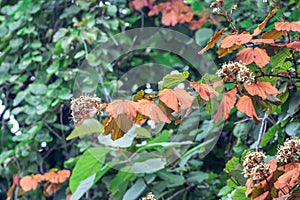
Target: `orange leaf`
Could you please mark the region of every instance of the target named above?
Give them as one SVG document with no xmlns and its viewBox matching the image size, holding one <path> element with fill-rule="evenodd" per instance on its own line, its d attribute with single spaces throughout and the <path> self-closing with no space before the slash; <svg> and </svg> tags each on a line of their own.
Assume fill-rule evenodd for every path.
<svg viewBox="0 0 300 200">
<path fill-rule="evenodd" d="M 175 111 L 178 111 L 179 109 L 178 100 L 172 89 L 165 89 L 160 91 L 159 92 L 159 99 L 167 106 Z"/>
<path fill-rule="evenodd" d="M 276 22 L 275 25 L 275 29 L 278 31 L 287 31 L 287 32 L 291 31 L 295 31 L 300 32 L 300 21 L 296 22 Z"/>
<path fill-rule="evenodd" d="M 214 90 L 214 88 L 207 84 L 200 84 L 196 82 L 190 82 L 190 85 L 198 92 L 202 99 L 206 100 L 207 102 L 209 99 L 210 98 L 215 98 L 219 96 L 219 93 Z"/>
<path fill-rule="evenodd" d="M 49 196 L 55 193 L 59 190 L 60 186 L 60 183 L 54 183 L 46 182 L 48 183 L 44 184 L 44 190 L 43 192 L 45 196 Z"/>
<path fill-rule="evenodd" d="M 108 120 L 104 120 L 106 121 L 103 134 L 106 135 L 110 133 L 111 133 L 111 139 L 114 140 L 121 138 L 125 134 L 128 132 L 133 125 L 133 121 L 125 114 L 121 114 L 116 118 L 112 118 L 112 117 Z M 139 116 L 138 114 L 137 116 Z"/>
<path fill-rule="evenodd" d="M 225 36 L 225 37 L 221 42 L 221 47 L 225 49 L 229 48 L 235 45 L 239 45 L 238 46 L 248 43 L 252 38 L 252 37 L 249 33 L 245 32 L 240 34 L 236 33 Z"/>
<path fill-rule="evenodd" d="M 60 170 L 62 171 L 54 172 L 56 171 L 51 171 L 47 172 L 44 174 L 45 178 L 45 180 L 51 182 L 49 183 L 54 183 L 59 184 L 57 183 L 62 183 L 68 179 L 70 175 L 70 171 L 68 170 Z"/>
<path fill-rule="evenodd" d="M 269 191 L 267 191 L 258 196 L 252 199 L 255 200 L 266 200 L 268 195 L 269 195 Z"/>
<path fill-rule="evenodd" d="M 193 30 L 200 29 L 207 20 L 207 18 L 210 16 L 208 15 L 205 17 L 201 18 L 198 20 L 191 20 L 188 24 L 190 30 Z"/>
<path fill-rule="evenodd" d="M 261 32 L 265 27 L 268 21 L 277 13 L 278 9 L 276 8 L 274 9 L 270 12 L 269 13 L 265 19 L 264 19 L 262 23 L 260 23 L 256 29 L 255 29 L 253 34 L 251 35 L 256 36 L 261 33 Z"/>
<path fill-rule="evenodd" d="M 135 102 L 128 100 L 116 100 L 111 103 L 108 104 L 106 108 L 106 112 L 110 114 L 113 118 L 117 118 L 117 116 L 121 114 L 125 114 L 129 116 L 132 120 L 136 117 L 138 108 L 139 108 L 139 105 Z"/>
<path fill-rule="evenodd" d="M 262 35 L 262 39 L 274 39 L 274 40 L 278 39 L 283 36 L 286 32 L 284 31 L 278 31 L 275 29 L 273 29 L 263 34 Z"/>
<path fill-rule="evenodd" d="M 13 182 L 12 186 L 11 186 L 7 192 L 6 196 L 7 196 L 6 200 L 11 200 L 11 199 L 13 195 L 14 190 L 16 186 L 17 185 Z"/>
<path fill-rule="evenodd" d="M 259 43 L 270 44 L 274 44 L 274 40 L 272 39 L 253 39 L 252 38 L 251 43 Z"/>
<path fill-rule="evenodd" d="M 238 60 L 247 65 L 252 63 L 253 62 L 254 62 L 261 68 L 269 63 L 270 59 L 270 58 L 266 52 L 266 50 L 257 47 L 253 49 L 251 48 L 247 48 L 243 49 L 239 52 L 236 55 L 238 59 Z"/>
<path fill-rule="evenodd" d="M 300 51 L 300 42 L 298 41 L 293 41 L 295 42 L 288 43 L 286 46 L 286 47 L 291 48 L 293 48 L 297 50 L 298 51 Z"/>
<path fill-rule="evenodd" d="M 37 187 L 39 182 L 43 181 L 44 180 L 44 176 L 40 174 L 37 174 L 33 176 L 26 176 L 21 178 L 20 183 L 21 188 L 26 192 L 31 190 L 35 190 Z"/>
<path fill-rule="evenodd" d="M 276 182 L 274 184 L 275 188 L 279 190 L 287 186 L 291 187 L 290 188 L 294 187 L 295 183 L 297 182 L 300 175 L 300 172 L 298 168 L 294 168 L 293 170 L 285 172 L 284 174 L 280 176 Z"/>
<path fill-rule="evenodd" d="M 166 89 L 159 91 L 159 99 L 168 107 L 174 110 L 174 111 L 178 111 L 180 106 L 180 109 L 184 110 L 190 108 L 193 102 L 193 98 L 195 98 L 192 96 L 187 92 L 183 89 L 179 88 L 174 88 L 176 89 Z"/>
<path fill-rule="evenodd" d="M 236 105 L 237 109 L 241 112 L 245 113 L 247 116 L 255 119 L 255 121 L 259 122 L 258 117 L 257 115 L 251 99 L 251 98 L 247 96 L 243 96 L 239 98 Z"/>
<path fill-rule="evenodd" d="M 178 100 L 180 107 L 180 109 L 184 110 L 189 109 L 192 105 L 194 98 L 194 97 L 185 90 L 180 88 L 175 88 L 174 91 L 174 93 Z"/>
<path fill-rule="evenodd" d="M 144 7 L 149 7 L 151 8 L 154 2 L 154 0 L 133 0 L 133 1 L 129 3 L 130 8 L 133 10 L 139 10 L 143 8 Z"/>
<path fill-rule="evenodd" d="M 236 101 L 236 95 L 237 91 L 238 90 L 234 89 L 230 91 L 225 93 L 224 97 L 223 97 L 221 102 L 218 108 L 214 121 L 214 123 L 218 122 L 222 117 L 222 115 L 224 120 L 225 120 L 229 118 L 229 114 L 232 108 L 233 108 Z"/>
<path fill-rule="evenodd" d="M 148 116 L 148 117 L 156 122 L 164 122 L 168 123 L 172 122 L 170 120 L 160 108 L 152 101 L 145 100 L 142 100 L 138 101 L 138 103 L 140 106 L 139 110 L 137 111 L 143 115 Z"/>
<path fill-rule="evenodd" d="M 223 29 L 215 33 L 207 44 L 202 50 L 198 52 L 198 54 L 202 54 L 209 49 L 214 47 L 215 45 L 220 39 L 224 33 L 225 29 Z"/>
<path fill-rule="evenodd" d="M 278 90 L 274 87 L 268 82 L 261 82 L 257 81 L 256 83 L 250 83 L 252 84 L 244 83 L 244 86 L 248 93 L 253 96 L 256 95 L 260 96 L 264 101 L 267 97 L 266 94 L 273 95 L 278 93 Z"/>
</svg>

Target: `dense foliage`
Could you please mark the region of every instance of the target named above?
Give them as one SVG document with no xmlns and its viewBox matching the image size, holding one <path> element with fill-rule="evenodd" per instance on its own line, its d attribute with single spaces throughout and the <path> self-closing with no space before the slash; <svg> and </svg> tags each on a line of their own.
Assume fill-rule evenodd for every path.
<svg viewBox="0 0 300 200">
<path fill-rule="evenodd" d="M 146 0 L 118 1 L 77 0 L 73 1 L 55 0 L 51 1 L 37 0 L 7 1 L 0 0 L 0 103 L 1 138 L 0 155 L 0 199 L 142 199 L 240 199 L 294 199 L 298 197 L 300 170 L 299 159 L 300 107 L 299 98 L 300 77 L 299 62 L 300 4 L 299 0 L 281 1 L 222 1 L 179 0 L 165 1 Z M 139 30 L 142 34 L 137 37 L 130 37 Z"/>
</svg>

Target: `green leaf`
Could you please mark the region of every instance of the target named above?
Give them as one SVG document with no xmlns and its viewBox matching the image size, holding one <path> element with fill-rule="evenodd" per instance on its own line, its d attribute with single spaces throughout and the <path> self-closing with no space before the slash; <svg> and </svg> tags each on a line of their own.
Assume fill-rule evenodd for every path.
<svg viewBox="0 0 300 200">
<path fill-rule="evenodd" d="M 100 122 L 95 119 L 91 118 L 84 120 L 82 124 L 76 127 L 66 139 L 66 140 L 70 140 L 77 137 L 85 135 L 92 133 L 102 133 L 104 131 L 104 127 L 103 126 Z"/>
<path fill-rule="evenodd" d="M 273 56 L 271 57 L 272 67 L 275 69 L 280 66 L 282 66 L 285 61 L 285 59 L 289 58 L 290 56 L 291 58 L 291 54 L 289 49 L 287 48 L 281 48 L 280 51 Z"/>
<path fill-rule="evenodd" d="M 72 195 L 71 198 L 71 200 L 78 200 L 93 186 L 96 175 L 97 174 L 94 174 L 89 177 L 81 181 L 76 190 Z"/>
<path fill-rule="evenodd" d="M 195 34 L 195 39 L 197 44 L 201 46 L 205 46 L 206 44 L 210 39 L 213 34 L 214 33 L 212 29 L 206 28 L 202 28 L 198 30 L 197 30 Z"/>
<path fill-rule="evenodd" d="M 77 59 L 84 56 L 85 55 L 85 51 L 83 50 L 78 52 L 77 52 L 74 57 L 74 59 Z"/>
<path fill-rule="evenodd" d="M 142 162 L 136 162 L 132 165 L 131 170 L 135 173 L 137 174 L 142 173 L 153 173 L 164 168 L 167 162 L 166 163 L 166 159 L 162 158 L 152 158 L 154 159 L 149 159 Z"/>
<path fill-rule="evenodd" d="M 126 192 L 124 196 L 123 195 L 123 200 L 127 200 L 138 199 L 146 188 L 146 187 L 145 183 L 142 178 L 139 178 Z M 150 174 L 152 175 L 145 176 L 146 181 L 149 185 L 155 179 L 155 175 L 154 174 Z"/>
<path fill-rule="evenodd" d="M 168 187 L 173 187 L 183 185 L 185 181 L 183 176 L 181 175 L 177 175 L 172 173 L 165 170 L 160 170 L 162 171 L 157 172 L 157 176 L 161 178 L 163 180 L 167 181 L 168 183 Z"/>
<path fill-rule="evenodd" d="M 242 166 L 239 159 L 240 158 L 234 157 L 230 159 L 226 164 L 224 171 L 227 173 L 229 173 L 234 170 L 241 170 L 242 168 Z"/>
<path fill-rule="evenodd" d="M 34 83 L 29 85 L 29 90 L 30 88 L 31 93 L 38 95 L 40 95 L 45 94 L 47 90 L 47 86 L 43 84 L 39 83 Z"/>
<path fill-rule="evenodd" d="M 0 165 L 8 158 L 14 154 L 14 151 L 13 150 L 9 150 L 7 151 L 3 151 L 0 155 Z"/>
<path fill-rule="evenodd" d="M 20 91 L 17 95 L 13 101 L 13 106 L 17 106 L 22 100 L 23 102 L 23 100 L 26 96 L 28 94 L 27 90 L 23 91 Z"/>
<path fill-rule="evenodd" d="M 109 188 L 110 191 L 115 198 L 116 199 L 122 199 L 129 183 L 129 182 L 134 180 L 136 179 L 136 175 L 131 171 L 129 166 L 127 166 L 122 168 L 121 168 L 117 175 L 115 177 L 112 181 Z"/>
<path fill-rule="evenodd" d="M 279 124 L 277 124 L 268 129 L 268 131 L 263 135 L 260 145 L 261 146 L 263 147 L 267 145 L 267 144 L 270 140 L 274 139 L 276 133 L 280 127 Z"/>
<path fill-rule="evenodd" d="M 74 193 L 79 185 L 80 185 L 80 182 L 92 176 L 93 174 L 98 173 L 103 169 L 102 167 L 105 161 L 105 157 L 107 153 L 111 151 L 110 149 L 101 147 L 96 147 L 98 148 L 91 148 L 85 151 L 83 155 L 81 156 L 77 162 L 70 178 L 70 184 L 69 186 L 72 193 Z M 106 169 L 108 168 L 103 168 Z"/>
<path fill-rule="evenodd" d="M 250 200 L 250 198 L 247 198 L 245 194 L 246 190 L 246 188 L 244 187 L 238 187 L 234 192 L 232 196 L 232 200 Z"/>
<path fill-rule="evenodd" d="M 168 88 L 172 88 L 176 86 L 180 83 L 186 80 L 189 76 L 189 72 L 182 72 L 184 73 L 173 74 L 169 74 L 164 77 L 162 81 L 163 81 L 161 86 L 162 88 L 163 89 Z"/>
</svg>

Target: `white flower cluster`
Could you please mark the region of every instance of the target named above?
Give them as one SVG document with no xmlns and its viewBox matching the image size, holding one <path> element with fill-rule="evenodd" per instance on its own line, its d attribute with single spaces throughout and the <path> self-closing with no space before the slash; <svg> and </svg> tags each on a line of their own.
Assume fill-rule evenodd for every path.
<svg viewBox="0 0 300 200">
<path fill-rule="evenodd" d="M 236 78 L 238 82 L 245 82 L 249 84 L 250 84 L 255 81 L 255 77 L 252 71 L 240 62 L 231 62 L 227 63 L 224 63 L 221 67 L 216 73 L 216 75 L 223 78 L 227 81 L 228 79 L 232 79 Z"/>
<path fill-rule="evenodd" d="M 264 162 L 265 154 L 262 152 L 249 152 L 251 153 L 247 154 L 243 163 L 244 170 L 245 176 L 246 178 L 249 174 L 253 180 L 260 180 L 267 176 L 269 174 L 270 170 L 270 169 L 269 165 Z"/>
<path fill-rule="evenodd" d="M 142 200 L 156 200 L 154 193 L 153 195 L 152 192 L 149 192 L 147 196 L 148 197 L 143 197 Z"/>
<path fill-rule="evenodd" d="M 71 114 L 73 118 L 73 120 L 77 125 L 83 122 L 83 120 L 87 118 L 92 117 L 97 114 L 99 114 L 102 108 L 101 99 L 97 97 L 81 96 L 80 97 L 72 100 L 71 103 L 71 108 L 72 112 Z"/>
<path fill-rule="evenodd" d="M 291 138 L 286 140 L 283 145 L 282 145 L 278 148 L 278 152 L 276 158 L 278 161 L 286 163 L 293 161 L 295 158 L 296 156 L 299 160 L 300 152 L 300 140 L 295 138 Z"/>
</svg>

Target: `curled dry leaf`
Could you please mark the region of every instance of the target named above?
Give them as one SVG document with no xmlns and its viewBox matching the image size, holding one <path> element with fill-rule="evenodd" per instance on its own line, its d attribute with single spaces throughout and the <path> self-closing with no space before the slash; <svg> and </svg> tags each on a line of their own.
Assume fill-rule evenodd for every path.
<svg viewBox="0 0 300 200">
<path fill-rule="evenodd" d="M 260 49 L 262 48 L 255 47 L 254 49 L 250 48 L 245 48 L 243 49 L 239 52 L 236 55 L 238 59 L 238 60 L 247 65 L 252 63 L 253 62 L 254 62 L 261 68 L 268 64 L 270 60 L 270 58 L 267 53 L 265 49 Z"/>
<path fill-rule="evenodd" d="M 236 106 L 239 111 L 244 113 L 249 117 L 253 118 L 256 122 L 260 122 L 259 121 L 257 114 L 253 105 L 253 103 L 250 97 L 246 96 L 243 96 L 239 98 L 237 102 Z"/>
<path fill-rule="evenodd" d="M 300 51 L 300 42 L 299 41 L 296 41 L 286 44 L 286 47 L 296 49 L 298 51 Z"/>
<path fill-rule="evenodd" d="M 37 175 L 30 176 L 26 176 L 21 178 L 20 183 L 21 188 L 26 192 L 31 190 L 35 190 L 37 188 L 38 184 L 38 183 L 43 181 L 45 177 L 44 176 L 40 174 L 35 174 Z"/>
<path fill-rule="evenodd" d="M 220 47 L 219 46 L 218 54 L 219 56 L 218 57 L 220 58 L 226 55 L 239 48 L 241 47 L 239 45 L 235 45 L 230 48 L 225 49 Z"/>
<path fill-rule="evenodd" d="M 221 48 L 226 49 L 233 47 L 235 45 L 241 46 L 242 45 L 247 43 L 251 41 L 252 37 L 249 33 L 245 32 L 244 32 L 240 34 L 236 33 L 231 34 L 226 36 L 225 37 L 221 42 Z"/>
<path fill-rule="evenodd" d="M 159 91 L 159 99 L 168 107 L 174 110 L 174 111 L 178 111 L 180 109 L 184 110 L 190 108 L 193 102 L 194 97 L 188 93 L 188 92 L 183 89 L 179 88 L 174 88 L 176 89 L 166 89 Z"/>
<path fill-rule="evenodd" d="M 210 98 L 215 98 L 219 96 L 219 93 L 211 86 L 207 84 L 200 84 L 196 82 L 190 82 L 190 85 L 198 92 L 202 99 L 206 100 L 207 102 L 209 99 Z"/>
<path fill-rule="evenodd" d="M 237 91 L 238 90 L 234 89 L 232 91 L 226 92 L 222 99 L 217 111 L 214 121 L 214 123 L 218 122 L 222 117 L 222 115 L 224 120 L 225 120 L 229 118 L 229 114 L 231 110 L 234 106 L 236 101 L 236 95 Z"/>
<path fill-rule="evenodd" d="M 156 122 L 163 122 L 170 123 L 171 121 L 165 114 L 158 106 L 157 104 L 156 104 L 152 101 L 145 100 L 142 100 L 138 101 L 138 103 L 140 106 L 138 112 L 148 117 Z"/>
<path fill-rule="evenodd" d="M 244 86 L 246 90 L 249 94 L 253 96 L 256 95 L 260 96 L 264 101 L 267 97 L 266 93 L 267 94 L 271 95 L 279 93 L 277 89 L 270 84 L 272 83 L 267 82 L 263 82 L 257 81 L 256 83 L 252 83 L 250 84 L 244 83 Z"/>
<path fill-rule="evenodd" d="M 207 44 L 202 50 L 198 52 L 198 54 L 202 54 L 209 49 L 214 47 L 215 45 L 220 39 L 224 33 L 225 29 L 223 29 L 215 33 Z"/>
<path fill-rule="evenodd" d="M 54 183 L 59 184 L 57 183 L 62 183 L 68 179 L 70 175 L 70 171 L 69 170 L 65 170 L 57 171 L 56 173 L 55 169 L 53 170 L 49 170 L 51 171 L 47 172 L 44 174 L 45 180 L 51 182 L 49 183 Z"/>
<path fill-rule="evenodd" d="M 255 29 L 253 34 L 251 35 L 255 36 L 259 35 L 261 32 L 265 27 L 268 21 L 277 13 L 278 9 L 276 8 L 274 8 L 267 16 L 263 21 L 263 22 L 259 24 L 257 28 Z"/>
<path fill-rule="evenodd" d="M 125 114 L 129 116 L 132 120 L 136 117 L 138 108 L 139 108 L 139 104 L 133 101 L 127 100 L 116 100 L 111 103 L 108 104 L 106 108 L 106 112 L 110 114 L 113 118 L 117 118 L 119 114 Z"/>
<path fill-rule="evenodd" d="M 106 135 L 110 133 L 111 133 L 111 139 L 114 140 L 118 139 L 124 136 L 130 129 L 133 125 L 134 124 L 132 120 L 125 114 L 119 114 L 117 118 L 109 117 L 111 118 L 107 118 L 103 121 L 104 127 L 105 125 L 103 134 Z M 137 115 L 138 118 L 141 115 Z"/>
<path fill-rule="evenodd" d="M 55 193 L 59 190 L 60 186 L 60 183 L 54 183 L 46 182 L 48 183 L 44 184 L 44 190 L 43 192 L 45 196 L 49 196 Z"/>
<path fill-rule="evenodd" d="M 287 31 L 287 32 L 291 31 L 300 32 L 300 21 L 296 22 L 276 22 L 275 25 L 275 29 L 278 31 Z"/>
<path fill-rule="evenodd" d="M 278 31 L 275 29 L 273 29 L 267 32 L 262 34 L 262 39 L 272 39 L 276 40 L 283 36 L 286 32 L 287 31 Z"/>
</svg>

